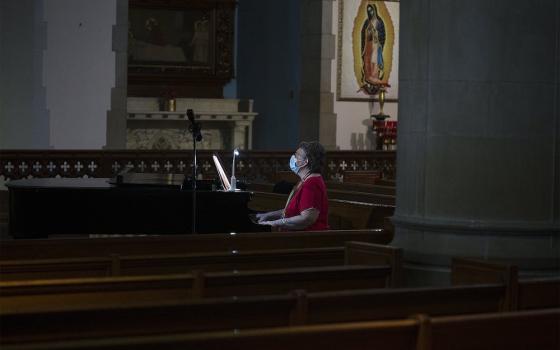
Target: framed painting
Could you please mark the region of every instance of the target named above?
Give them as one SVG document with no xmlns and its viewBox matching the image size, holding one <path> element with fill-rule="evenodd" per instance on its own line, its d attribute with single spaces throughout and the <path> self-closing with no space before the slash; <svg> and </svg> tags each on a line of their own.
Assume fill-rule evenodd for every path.
<svg viewBox="0 0 560 350">
<path fill-rule="evenodd" d="M 129 0 L 128 35 L 128 70 L 130 95 L 141 96 L 146 95 L 150 96 L 164 94 L 162 88 L 171 90 L 179 95 L 193 96 L 193 92 L 200 92 L 202 86 L 214 83 L 218 92 L 222 85 L 233 77 L 233 49 L 235 0 L 209 1 L 195 0 L 191 1 L 177 0 Z"/>
<path fill-rule="evenodd" d="M 129 67 L 133 68 L 179 70 L 194 69 L 209 70 L 213 68 L 213 62 L 209 60 L 213 55 L 214 45 L 213 41 L 214 37 L 210 30 L 214 25 L 214 12 L 201 9 L 181 9 L 134 7 L 129 10 Z"/>
<path fill-rule="evenodd" d="M 386 86 L 385 101 L 398 101 L 399 26 L 399 0 L 382 1 L 368 0 L 339 0 L 337 64 L 337 100 L 350 101 L 377 100 L 377 96 L 380 86 Z"/>
</svg>

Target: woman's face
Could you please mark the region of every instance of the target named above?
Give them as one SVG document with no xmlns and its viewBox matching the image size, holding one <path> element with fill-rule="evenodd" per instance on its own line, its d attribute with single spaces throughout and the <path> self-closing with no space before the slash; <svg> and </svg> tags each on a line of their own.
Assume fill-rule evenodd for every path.
<svg viewBox="0 0 560 350">
<path fill-rule="evenodd" d="M 305 152 L 300 148 L 299 147 L 295 153 L 296 160 L 296 164 L 298 167 L 301 166 L 305 165 L 307 157 L 306 156 Z"/>
</svg>

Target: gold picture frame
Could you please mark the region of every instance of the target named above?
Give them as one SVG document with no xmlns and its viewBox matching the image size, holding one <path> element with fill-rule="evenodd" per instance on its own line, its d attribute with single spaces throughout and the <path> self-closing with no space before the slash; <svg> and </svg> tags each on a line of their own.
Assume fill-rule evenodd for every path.
<svg viewBox="0 0 560 350">
<path fill-rule="evenodd" d="M 398 78 L 400 2 L 396 0 L 339 0 L 337 51 L 337 101 L 365 101 L 378 100 L 377 93 L 379 86 L 386 85 L 385 101 L 398 101 Z"/>
</svg>

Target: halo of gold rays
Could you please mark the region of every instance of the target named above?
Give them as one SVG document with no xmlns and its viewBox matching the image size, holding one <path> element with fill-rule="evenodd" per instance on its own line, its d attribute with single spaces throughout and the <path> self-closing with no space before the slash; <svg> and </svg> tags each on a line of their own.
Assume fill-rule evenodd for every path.
<svg viewBox="0 0 560 350">
<path fill-rule="evenodd" d="M 372 4 L 376 5 L 378 14 L 382 19 L 385 25 L 386 37 L 385 44 L 383 49 L 384 67 L 384 76 L 381 82 L 388 83 L 392 70 L 393 56 L 393 52 L 395 33 L 393 21 L 387 8 L 384 1 L 362 0 L 355 17 L 353 25 L 352 38 L 354 69 L 358 90 L 364 83 L 362 80 L 362 68 L 361 45 L 361 31 L 363 24 L 367 18 L 367 5 Z"/>
</svg>

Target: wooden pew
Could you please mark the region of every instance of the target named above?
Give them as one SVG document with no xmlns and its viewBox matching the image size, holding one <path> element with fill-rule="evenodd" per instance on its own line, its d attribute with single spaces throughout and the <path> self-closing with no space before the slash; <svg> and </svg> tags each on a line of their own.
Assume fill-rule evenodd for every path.
<svg viewBox="0 0 560 350">
<path fill-rule="evenodd" d="M 231 296 L 267 295 L 287 293 L 295 289 L 305 289 L 311 291 L 378 288 L 387 287 L 391 279 L 391 268 L 387 266 L 338 266 L 251 271 L 199 273 L 174 275 L 65 279 L 53 280 L 10 281 L 0 283 L 0 310 L 7 311 L 32 306 L 37 310 L 46 307 L 57 307 L 61 305 L 86 305 L 97 306 L 118 303 L 133 303 L 162 300 L 183 300 L 189 298 L 202 298 Z"/>
<path fill-rule="evenodd" d="M 468 258 L 453 258 L 451 270 L 451 283 L 454 285 L 462 285 L 492 283 L 500 283 L 506 286 L 507 293 L 503 307 L 504 310 L 514 310 L 517 308 L 518 272 L 517 266 L 509 264 L 499 263 L 484 260 Z"/>
<path fill-rule="evenodd" d="M 142 255 L 114 255 L 107 257 L 64 258 L 50 259 L 37 259 L 0 261 L 0 281 L 34 279 L 48 279 L 90 277 L 149 275 L 189 273 L 194 270 L 212 271 L 255 270 L 336 265 L 343 265 L 345 253 L 343 247 L 245 251 L 239 251 L 208 253 L 174 254 Z"/>
<path fill-rule="evenodd" d="M 343 183 L 353 183 L 370 184 L 372 185 L 378 183 L 381 179 L 381 172 L 377 170 L 371 171 L 345 171 L 343 175 Z"/>
<path fill-rule="evenodd" d="M 545 309 L 536 311 L 525 311 L 496 314 L 487 314 L 460 316 L 449 316 L 431 319 L 423 331 L 426 336 L 425 349 L 440 350 L 454 349 L 458 350 L 495 349 L 560 349 L 560 309 Z"/>
<path fill-rule="evenodd" d="M 227 332 L 213 332 L 193 334 L 178 334 L 154 336 L 123 337 L 104 339 L 88 339 L 75 341 L 34 344 L 27 346 L 5 346 L 7 350 L 36 348 L 47 349 L 161 349 L 215 349 L 248 350 L 256 349 L 283 350 L 331 349 L 358 350 L 373 348 L 384 349 L 415 349 L 419 350 L 460 349 L 480 350 L 485 349 L 556 349 L 560 346 L 558 331 L 560 324 L 560 309 L 545 309 L 547 310 L 482 314 L 462 316 L 448 316 L 431 318 L 426 315 L 419 315 L 408 319 L 344 324 L 320 325 Z"/>
<path fill-rule="evenodd" d="M 518 302 L 517 308 L 520 310 L 524 310 L 548 308 L 556 308 L 560 307 L 560 277 L 550 277 L 548 278 L 540 278 L 520 280 L 518 284 L 517 302 Z"/>
<path fill-rule="evenodd" d="M 329 199 L 336 199 L 367 203 L 387 205 L 395 207 L 395 202 L 396 200 L 395 195 L 379 194 L 375 194 L 366 192 L 362 192 L 345 190 L 333 189 L 329 189 L 327 191 Z"/>
<path fill-rule="evenodd" d="M 172 332 L 193 332 L 208 330 L 328 323 L 400 318 L 417 313 L 427 313 L 431 315 L 446 315 L 502 311 L 507 294 L 505 284 L 488 285 L 473 285 L 436 288 L 388 289 L 312 293 L 298 292 L 290 296 L 272 296 L 231 299 L 195 300 L 144 305 L 125 305 L 105 306 L 97 311 L 89 306 L 77 308 L 73 305 L 48 305 L 41 311 L 36 311 L 36 305 L 18 306 L 13 310 L 0 314 L 0 323 L 5 325 L 0 336 L 4 343 L 38 341 L 95 335 L 102 336 L 140 334 L 162 334 Z M 349 241 L 346 248 L 355 247 L 353 259 L 366 259 L 369 247 L 373 251 L 384 248 Z M 44 330 L 30 334 L 17 325 L 31 324 L 34 320 L 46 325 Z M 271 311 L 263 315 L 263 321 L 259 322 L 258 309 Z M 124 326 L 127 319 L 152 321 L 137 322 Z M 67 330 L 66 320 L 73 320 L 71 330 Z M 481 261 L 473 265 L 480 270 Z M 118 332 L 112 324 L 120 324 Z M 465 260 L 457 259 L 465 267 Z M 90 315 L 95 321 L 90 322 Z M 92 328 L 93 323 L 99 326 Z"/>
<path fill-rule="evenodd" d="M 327 186 L 327 192 L 329 199 L 338 199 L 369 203 L 391 205 L 395 206 L 395 189 L 387 186 L 378 186 L 359 184 L 347 184 L 332 182 L 326 184 Z M 249 190 L 256 192 L 274 193 L 274 184 L 266 183 L 251 183 L 248 187 Z"/>
<path fill-rule="evenodd" d="M 300 290 L 287 295 L 189 300 L 176 302 L 167 301 L 137 305 L 114 305 L 101 307 L 62 305 L 56 308 L 37 311 L 31 306 L 0 314 L 0 344 L 93 337 L 163 334 L 178 332 L 190 333 L 208 331 L 289 326 L 405 318 L 412 314 L 425 313 L 432 315 L 451 315 L 498 311 L 506 288 L 498 285 L 455 287 L 398 289 L 379 289 L 310 293 Z M 33 327 L 33 332 L 28 332 L 28 327 Z"/>
<path fill-rule="evenodd" d="M 393 214 L 394 210 L 394 206 L 389 205 L 366 203 L 345 200 L 329 199 L 329 224 L 331 228 L 336 230 L 345 229 L 360 229 L 376 227 L 382 227 L 384 218 Z M 266 211 L 277 210 L 283 208 L 287 199 L 287 195 L 261 192 L 254 192 L 254 196 L 249 205 L 251 209 L 259 211 Z"/>
<path fill-rule="evenodd" d="M 276 250 L 246 251 L 235 251 L 224 253 L 208 253 L 176 255 L 124 256 L 99 257 L 19 260 L 0 261 L 0 281 L 35 279 L 75 278 L 86 277 L 124 276 L 189 273 L 193 271 L 226 271 L 280 269 L 299 267 L 350 265 L 391 266 L 391 279 L 388 285 L 394 287 L 400 286 L 402 276 L 402 250 L 398 248 L 361 242 L 347 242 L 345 247 Z"/>
<path fill-rule="evenodd" d="M 507 263 L 494 262 L 477 259 L 455 258 L 452 261 L 452 284 L 457 285 L 463 285 L 485 283 L 501 283 L 506 286 L 507 292 L 504 307 L 507 310 L 527 310 L 560 307 L 560 276 L 543 278 L 525 279 L 519 279 L 517 266 Z"/>
<path fill-rule="evenodd" d="M 345 183 L 330 181 L 326 182 L 327 189 L 339 190 L 344 191 L 350 191 L 375 194 L 396 196 L 395 186 L 376 185 L 356 183 Z"/>
<path fill-rule="evenodd" d="M 243 251 L 248 250 L 285 249 L 327 247 L 342 247 L 346 241 L 356 241 L 383 244 L 389 243 L 393 237 L 393 233 L 378 229 L 366 229 L 362 230 L 342 230 L 295 232 L 239 233 L 234 235 L 230 234 L 178 235 L 131 237 L 77 238 L 55 238 L 31 240 L 17 240 L 3 241 L 0 245 L 0 257 L 2 261 L 11 260 L 65 258 L 75 257 L 79 258 L 96 256 L 127 255 L 185 254 L 190 253 Z"/>
</svg>

